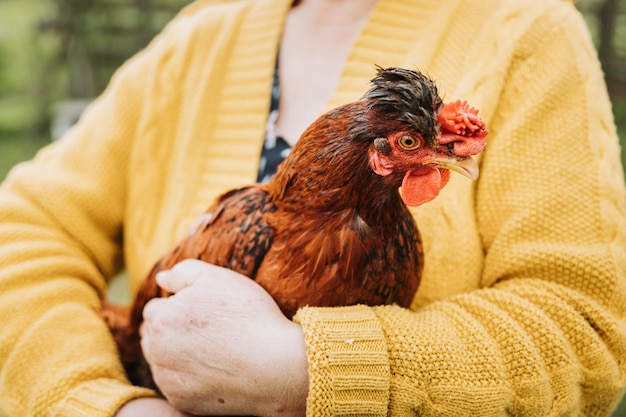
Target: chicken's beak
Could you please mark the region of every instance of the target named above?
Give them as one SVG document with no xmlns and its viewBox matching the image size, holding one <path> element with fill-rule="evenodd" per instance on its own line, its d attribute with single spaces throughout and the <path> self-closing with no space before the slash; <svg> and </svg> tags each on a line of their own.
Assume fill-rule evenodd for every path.
<svg viewBox="0 0 626 417">
<path fill-rule="evenodd" d="M 477 180 L 479 176 L 479 169 L 477 164 L 475 160 L 471 157 L 458 158 L 454 157 L 437 157 L 432 160 L 432 162 L 442 169 L 446 169 L 450 170 L 455 171 L 473 180 Z"/>
</svg>

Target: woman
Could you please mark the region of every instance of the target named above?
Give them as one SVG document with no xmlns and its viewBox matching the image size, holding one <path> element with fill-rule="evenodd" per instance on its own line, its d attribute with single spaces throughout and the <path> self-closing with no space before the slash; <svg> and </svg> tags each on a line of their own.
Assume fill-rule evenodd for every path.
<svg viewBox="0 0 626 417">
<path fill-rule="evenodd" d="M 180 410 L 196 414 L 285 415 L 498 415 L 608 415 L 623 393 L 626 352 L 625 305 L 626 225 L 623 178 L 616 135 L 601 72 L 583 21 L 569 1 L 302 0 L 208 1 L 192 3 L 145 49 L 121 68 L 107 89 L 66 137 L 11 173 L 0 194 L 0 312 L 1 404 L 9 415 L 180 416 Z M 292 322 L 279 315 L 271 299 L 253 282 L 230 271 L 197 262 L 185 262 L 160 276 L 160 284 L 177 295 L 147 304 L 141 342 L 156 379 L 170 403 L 126 382 L 111 337 L 96 313 L 108 279 L 120 269 L 123 256 L 134 289 L 155 260 L 184 234 L 198 214 L 222 191 L 255 181 L 263 144 L 278 49 L 280 96 L 276 129 L 292 145 L 305 127 L 323 111 L 358 98 L 366 89 L 375 65 L 419 68 L 435 79 L 446 99 L 464 98 L 479 108 L 490 130 L 477 184 L 454 176 L 438 198 L 415 211 L 425 244 L 426 264 L 422 284 L 410 309 L 391 307 L 302 308 Z"/>
</svg>

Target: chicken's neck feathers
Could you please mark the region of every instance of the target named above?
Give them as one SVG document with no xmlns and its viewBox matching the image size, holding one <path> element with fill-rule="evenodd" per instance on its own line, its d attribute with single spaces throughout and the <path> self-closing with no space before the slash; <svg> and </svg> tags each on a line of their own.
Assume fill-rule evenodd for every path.
<svg viewBox="0 0 626 417">
<path fill-rule="evenodd" d="M 369 129 L 366 109 L 363 102 L 355 102 L 338 108 L 326 114 L 311 125 L 304 133 L 290 154 L 280 166 L 275 176 L 268 184 L 269 194 L 275 205 L 282 210 L 321 212 L 354 209 L 362 213 L 363 217 L 378 217 L 376 213 L 384 209 L 391 199 L 402 205 L 398 190 L 398 184 L 389 184 L 387 179 L 374 173 L 369 162 L 369 150 L 373 142 L 372 133 Z"/>
</svg>

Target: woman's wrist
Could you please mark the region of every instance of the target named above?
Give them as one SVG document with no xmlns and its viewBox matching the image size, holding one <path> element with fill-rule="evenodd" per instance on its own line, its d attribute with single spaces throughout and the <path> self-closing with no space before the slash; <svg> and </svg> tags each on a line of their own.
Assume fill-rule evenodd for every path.
<svg viewBox="0 0 626 417">
<path fill-rule="evenodd" d="M 275 397 L 266 403 L 263 408 L 258 410 L 258 415 L 267 416 L 273 416 L 280 415 L 288 417 L 302 417 L 306 415 L 306 406 L 309 384 L 308 365 L 308 361 L 305 342 L 302 327 L 295 323 L 291 322 L 290 328 L 284 332 L 285 337 L 281 344 L 287 349 L 284 349 L 284 361 L 281 367 L 281 371 L 273 374 L 278 378 L 274 383 L 276 388 L 273 392 Z"/>
</svg>

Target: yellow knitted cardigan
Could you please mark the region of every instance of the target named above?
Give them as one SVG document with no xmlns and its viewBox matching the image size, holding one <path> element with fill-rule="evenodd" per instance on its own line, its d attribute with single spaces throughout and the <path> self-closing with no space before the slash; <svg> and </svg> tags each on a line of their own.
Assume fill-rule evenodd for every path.
<svg viewBox="0 0 626 417">
<path fill-rule="evenodd" d="M 411 311 L 397 307 L 303 308 L 295 318 L 304 328 L 308 351 L 310 382 L 307 416 L 356 415 L 382 416 L 607 415 L 616 404 L 625 386 L 626 356 L 626 215 L 623 177 L 615 131 L 599 66 L 582 20 L 570 2 L 552 0 L 380 0 L 353 48 L 329 108 L 358 98 L 367 88 L 375 65 L 419 68 L 435 78 L 446 99 L 465 98 L 479 108 L 491 131 L 481 162 L 481 179 L 474 183 L 456 174 L 438 198 L 414 211 L 425 241 L 426 274 Z M 0 408 L 9 416 L 110 416 L 127 400 L 152 393 L 127 384 L 111 338 L 96 313 L 109 279 L 125 266 L 135 287 L 155 260 L 178 239 L 219 192 L 254 181 L 267 117 L 272 72 L 283 21 L 291 0 L 197 1 L 181 13 L 152 44 L 120 69 L 105 94 L 93 104 L 66 137 L 41 152 L 34 161 L 15 168 L 0 190 Z"/>
</svg>

